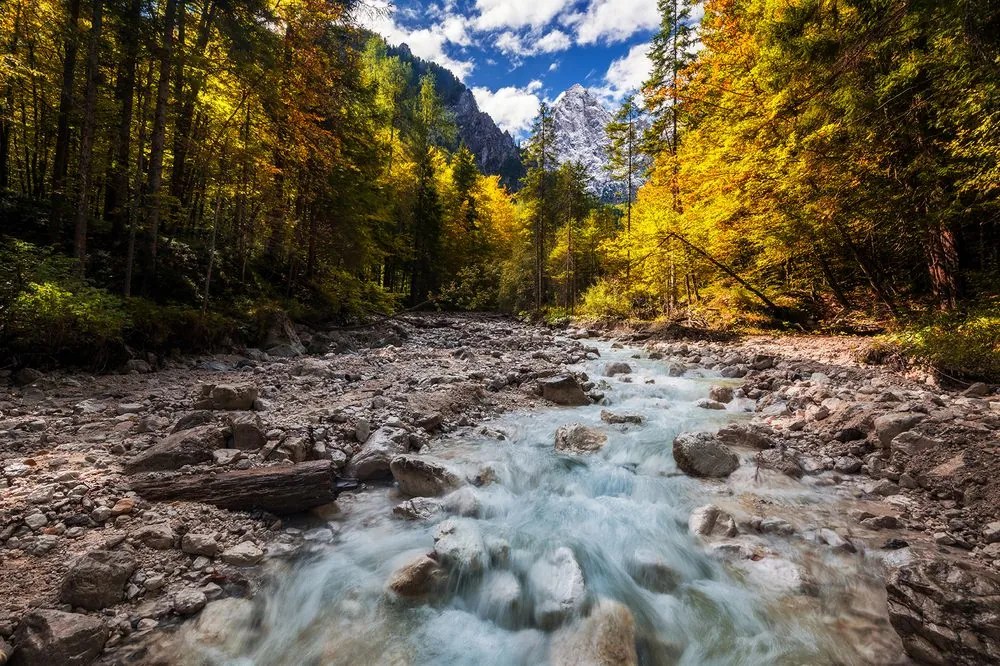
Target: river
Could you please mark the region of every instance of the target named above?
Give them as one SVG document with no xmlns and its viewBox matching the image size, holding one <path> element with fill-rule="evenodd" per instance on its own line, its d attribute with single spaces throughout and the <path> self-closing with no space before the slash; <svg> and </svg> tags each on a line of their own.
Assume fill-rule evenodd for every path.
<svg viewBox="0 0 1000 666">
<path fill-rule="evenodd" d="M 435 439 L 424 452 L 447 460 L 470 477 L 487 475 L 493 482 L 465 487 L 445 501 L 449 508 L 427 520 L 404 520 L 393 515 L 393 507 L 406 499 L 388 485 L 341 496 L 330 526 L 337 534 L 331 543 L 274 569 L 271 586 L 257 595 L 255 618 L 232 626 L 226 655 L 204 648 L 204 656 L 220 664 L 260 665 L 309 664 L 519 665 L 548 663 L 590 610 L 611 599 L 627 608 L 634 620 L 638 662 L 644 664 L 859 664 L 896 662 L 899 642 L 888 623 L 878 557 L 831 547 L 815 537 L 817 528 L 844 526 L 848 498 L 821 476 L 797 480 L 755 468 L 752 451 L 742 452 L 743 464 L 727 481 L 702 481 L 677 472 L 670 448 L 675 435 L 685 430 L 711 430 L 747 416 L 739 399 L 722 412 L 695 405 L 719 379 L 710 370 L 668 377 L 666 361 L 650 359 L 637 350 L 598 343 L 601 356 L 578 367 L 596 380 L 610 361 L 626 361 L 634 372 L 602 380 L 608 405 L 524 411 Z M 478 534 L 486 554 L 475 566 L 450 573 L 440 594 L 418 601 L 404 601 L 386 592 L 386 582 L 402 564 L 434 549 L 436 529 L 446 518 L 458 522 L 464 532 Z M 690 512 L 710 502 L 731 512 L 741 526 L 739 538 L 703 540 L 689 532 Z M 610 437 L 601 451 L 587 455 L 560 454 L 553 447 L 555 429 L 571 422 L 601 427 Z M 573 588 L 573 581 L 553 581 L 576 569 L 583 575 L 567 618 L 545 616 L 546 586 Z M 789 529 L 765 533 L 746 528 L 753 515 L 787 521 Z M 601 422 L 601 409 L 641 415 L 642 424 L 618 426 Z"/>
</svg>

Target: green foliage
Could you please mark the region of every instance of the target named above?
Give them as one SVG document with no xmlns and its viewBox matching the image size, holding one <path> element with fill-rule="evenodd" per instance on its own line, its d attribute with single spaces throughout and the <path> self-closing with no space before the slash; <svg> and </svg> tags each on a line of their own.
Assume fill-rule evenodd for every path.
<svg viewBox="0 0 1000 666">
<path fill-rule="evenodd" d="M 882 346 L 881 355 L 897 350 L 904 355 L 933 367 L 948 377 L 995 382 L 1000 382 L 1000 307 L 994 305 L 979 308 L 966 313 L 950 313 L 933 315 L 893 333 L 887 334 L 877 339 L 877 343 Z"/>
</svg>

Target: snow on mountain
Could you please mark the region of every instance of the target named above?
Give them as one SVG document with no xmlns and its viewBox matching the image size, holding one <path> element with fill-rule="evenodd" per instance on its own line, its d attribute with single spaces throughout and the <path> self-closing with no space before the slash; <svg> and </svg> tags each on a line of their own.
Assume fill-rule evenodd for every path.
<svg viewBox="0 0 1000 666">
<path fill-rule="evenodd" d="M 591 178 L 590 190 L 598 195 L 607 196 L 614 190 L 606 171 L 608 139 L 605 128 L 612 119 L 612 115 L 597 98 L 580 84 L 573 84 L 555 103 L 552 110 L 555 134 L 555 153 L 559 163 L 578 162 L 583 164 Z"/>
</svg>

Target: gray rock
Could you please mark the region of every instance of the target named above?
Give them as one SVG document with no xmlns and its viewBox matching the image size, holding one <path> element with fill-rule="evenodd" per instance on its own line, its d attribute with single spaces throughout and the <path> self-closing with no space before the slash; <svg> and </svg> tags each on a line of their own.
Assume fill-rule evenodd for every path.
<svg viewBox="0 0 1000 666">
<path fill-rule="evenodd" d="M 638 584 L 654 592 L 665 594 L 673 592 L 679 583 L 681 578 L 677 571 L 668 563 L 664 557 L 653 551 L 647 550 L 638 550 L 628 562 L 627 567 L 628 572 Z"/>
<path fill-rule="evenodd" d="M 143 526 L 132 532 L 130 536 L 149 548 L 160 550 L 165 550 L 173 548 L 176 538 L 176 534 L 168 523 L 163 522 Z"/>
<path fill-rule="evenodd" d="M 643 418 L 641 415 L 633 413 L 617 413 L 606 410 L 602 410 L 600 415 L 603 422 L 611 424 L 632 424 L 637 425 L 643 423 Z"/>
<path fill-rule="evenodd" d="M 990 394 L 990 390 L 989 386 L 981 382 L 977 382 L 970 385 L 961 395 L 972 397 L 983 397 Z"/>
<path fill-rule="evenodd" d="M 357 420 L 355 427 L 355 439 L 362 444 L 366 442 L 370 436 L 371 432 L 371 426 L 369 421 L 363 417 Z"/>
<path fill-rule="evenodd" d="M 393 514 L 400 518 L 408 520 L 428 520 L 438 514 L 442 509 L 442 504 L 440 500 L 432 498 L 422 497 L 415 497 L 401 503 L 393 508 Z"/>
<path fill-rule="evenodd" d="M 1000 521 L 990 523 L 985 526 L 982 533 L 984 538 L 987 543 L 996 543 L 1000 542 Z"/>
<path fill-rule="evenodd" d="M 99 618 L 86 615 L 45 609 L 36 609 L 22 619 L 14 635 L 17 652 L 10 666 L 88 666 L 99 656 L 109 635 L 108 629 Z"/>
<path fill-rule="evenodd" d="M 681 433 L 673 440 L 673 455 L 678 468 L 689 475 L 701 477 L 726 477 L 739 467 L 739 457 L 731 450 L 719 441 L 710 433 L 695 432 L 693 433 Z"/>
<path fill-rule="evenodd" d="M 570 424 L 557 429 L 555 436 L 555 450 L 574 453 L 592 453 L 600 450 L 607 443 L 607 435 L 598 428 L 577 424 Z"/>
<path fill-rule="evenodd" d="M 206 410 L 198 410 L 184 414 L 176 423 L 170 433 L 175 433 L 199 426 L 211 424 L 215 418 L 214 414 L 210 411 Z"/>
<path fill-rule="evenodd" d="M 716 537 L 732 537 L 737 536 L 739 532 L 734 519 L 732 515 L 716 506 L 709 504 L 697 508 L 691 513 L 688 524 L 690 533 L 704 538 Z"/>
<path fill-rule="evenodd" d="M 394 457 L 390 464 L 390 470 L 401 492 L 406 495 L 413 496 L 438 496 L 446 494 L 462 485 L 463 481 L 459 475 L 445 464 L 425 456 L 407 454 Z"/>
<path fill-rule="evenodd" d="M 542 397 L 558 405 L 571 406 L 581 406 L 591 404 L 591 400 L 586 394 L 576 379 L 569 374 L 545 379 L 539 381 L 542 391 Z"/>
<path fill-rule="evenodd" d="M 586 601 L 586 590 L 583 573 L 571 550 L 565 547 L 560 547 L 547 556 L 537 561 L 531 568 L 528 575 L 534 606 L 534 616 L 536 624 L 546 629 L 551 629 L 562 623 L 568 618 L 581 612 Z"/>
<path fill-rule="evenodd" d="M 846 474 L 855 474 L 861 471 L 863 464 L 861 460 L 853 456 L 841 456 L 835 459 L 834 468 L 835 471 Z"/>
<path fill-rule="evenodd" d="M 136 559 L 131 553 L 120 551 L 94 550 L 83 555 L 74 562 L 63 581 L 59 597 L 61 602 L 89 610 L 99 610 L 114 605 L 124 599 L 124 588 L 136 567 Z"/>
<path fill-rule="evenodd" d="M 244 541 L 235 546 L 228 548 L 222 552 L 221 559 L 227 564 L 239 567 L 246 567 L 256 565 L 263 559 L 264 553 L 256 544 L 251 541 Z"/>
<path fill-rule="evenodd" d="M 257 387 L 251 384 L 222 384 L 218 385 L 202 385 L 201 390 L 201 398 L 196 404 L 196 408 L 203 409 L 245 411 L 253 410 L 259 394 Z"/>
<path fill-rule="evenodd" d="M 189 554 L 210 557 L 216 557 L 222 549 L 213 534 L 189 532 L 183 536 L 181 543 L 181 550 Z"/>
<path fill-rule="evenodd" d="M 777 434 L 768 426 L 753 424 L 729 424 L 719 429 L 716 435 L 716 439 L 726 445 L 760 450 L 773 448 L 777 442 Z"/>
<path fill-rule="evenodd" d="M 195 427 L 172 434 L 134 457 L 126 463 L 126 469 L 129 473 L 174 470 L 186 465 L 195 465 L 213 460 L 213 450 L 225 448 L 225 438 L 223 430 L 216 426 L 208 425 Z"/>
<path fill-rule="evenodd" d="M 203 591 L 193 588 L 187 588 L 178 592 L 174 596 L 173 609 L 178 615 L 185 616 L 193 615 L 203 609 L 207 603 L 207 597 Z"/>
<path fill-rule="evenodd" d="M 716 410 L 725 410 L 726 408 L 725 404 L 721 402 L 707 398 L 702 398 L 696 401 L 697 406 L 703 409 Z"/>
<path fill-rule="evenodd" d="M 788 451 L 781 448 L 775 448 L 758 452 L 755 459 L 759 467 L 776 471 L 793 478 L 801 478 L 804 472 L 803 466 L 795 455 Z"/>
<path fill-rule="evenodd" d="M 631 367 L 628 363 L 622 362 L 611 362 L 606 365 L 604 372 L 604 376 L 611 377 L 621 374 L 629 374 L 633 371 Z"/>
<path fill-rule="evenodd" d="M 410 446 L 409 435 L 404 429 L 387 426 L 383 426 L 371 434 L 361 451 L 352 458 L 346 469 L 347 475 L 361 480 L 382 479 L 391 478 L 391 470 L 390 466 L 392 459 L 401 454 L 408 453 Z"/>
<path fill-rule="evenodd" d="M 875 433 L 882 447 L 889 447 L 892 440 L 900 434 L 911 429 L 924 419 L 924 415 L 918 413 L 902 412 L 897 412 L 882 415 L 874 419 L 874 427 Z"/>
<path fill-rule="evenodd" d="M 438 525 L 434 538 L 434 550 L 439 561 L 448 568 L 466 572 L 478 572 L 484 569 L 488 564 L 488 558 L 484 542 L 475 521 L 461 518 L 449 518 Z"/>
<path fill-rule="evenodd" d="M 263 447 L 268 440 L 263 422 L 257 414 L 251 412 L 232 415 L 228 420 L 231 431 L 231 444 L 229 448 L 239 449 L 245 451 L 255 451 Z"/>
</svg>

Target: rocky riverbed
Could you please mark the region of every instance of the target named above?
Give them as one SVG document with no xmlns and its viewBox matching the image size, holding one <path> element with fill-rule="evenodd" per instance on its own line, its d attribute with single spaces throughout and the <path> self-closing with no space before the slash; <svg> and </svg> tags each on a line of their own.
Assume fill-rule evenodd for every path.
<svg viewBox="0 0 1000 666">
<path fill-rule="evenodd" d="M 133 363 L 130 375 L 104 376 L 18 371 L 0 402 L 0 634 L 14 663 L 199 663 L 190 653 L 159 650 L 170 636 L 196 629 L 201 643 L 225 643 L 227 622 L 250 611 L 240 600 L 255 596 L 282 563 L 308 556 L 338 541 L 337 506 L 366 495 L 364 486 L 335 500 L 348 479 L 378 487 L 395 479 L 410 501 L 397 507 L 402 514 L 443 510 L 425 497 L 490 483 L 489 469 L 468 472 L 434 464 L 435 442 L 464 433 L 499 439 L 493 417 L 506 412 L 604 401 L 600 377 L 580 376 L 579 363 L 598 358 L 587 330 L 552 331 L 497 318 L 413 316 L 350 332 L 286 332 L 261 351 L 167 362 L 155 371 L 147 362 Z M 718 375 L 697 404 L 701 410 L 753 415 L 720 429 L 663 442 L 681 470 L 696 477 L 740 479 L 748 460 L 756 478 L 780 486 L 783 478 L 829 488 L 844 516 L 835 526 L 797 526 L 795 518 L 771 516 L 737 485 L 691 515 L 690 530 L 708 547 L 755 562 L 754 534 L 818 541 L 851 557 L 871 557 L 886 591 L 886 615 L 912 659 L 926 663 L 990 663 L 1000 659 L 1000 399 L 990 387 L 975 385 L 960 392 L 941 389 L 921 378 L 861 364 L 865 341 L 851 338 L 752 338 L 730 343 L 660 340 L 643 330 L 601 333 L 628 345 L 633 355 L 662 365 L 667 376 Z M 619 636 L 633 619 L 629 610 L 601 601 L 574 634 L 560 634 L 567 660 L 608 631 Z M 460 521 L 437 548 L 394 578 L 398 594 L 416 593 L 454 553 L 447 546 Z M 558 432 L 554 447 L 573 455 L 589 455 L 603 447 L 602 435 L 582 427 Z M 627 428 L 634 417 L 610 407 L 602 418 L 609 426 Z M 633 370 L 624 359 L 605 373 L 623 382 Z M 609 647 L 616 663 L 632 660 L 635 648 Z M 558 550 L 548 567 L 573 568 Z M 461 516 L 461 505 L 442 509 Z"/>
</svg>

